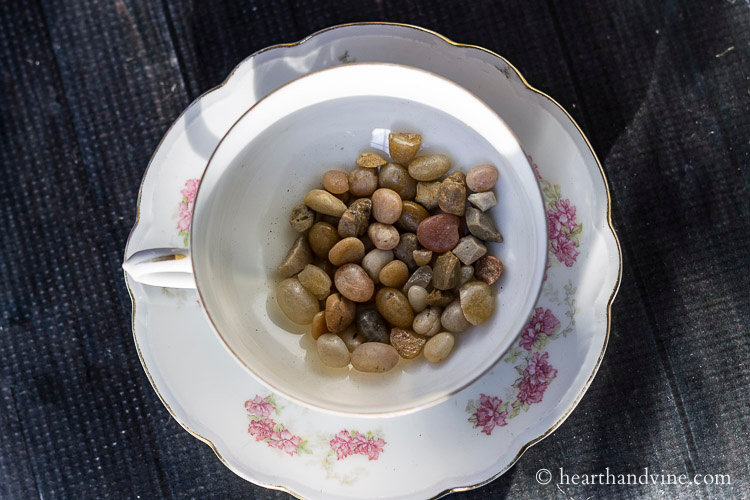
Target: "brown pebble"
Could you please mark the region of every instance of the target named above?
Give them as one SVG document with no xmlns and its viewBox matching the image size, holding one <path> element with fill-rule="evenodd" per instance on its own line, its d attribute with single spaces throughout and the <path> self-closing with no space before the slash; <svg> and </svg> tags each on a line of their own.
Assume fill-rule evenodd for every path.
<svg viewBox="0 0 750 500">
<path fill-rule="evenodd" d="M 312 227 L 307 237 L 308 239 L 309 245 L 315 255 L 321 258 L 327 258 L 330 250 L 340 239 L 337 230 L 330 224 L 326 222 L 317 222 Z"/>
<path fill-rule="evenodd" d="M 393 250 L 395 258 L 405 263 L 410 271 L 412 271 L 417 268 L 416 262 L 414 260 L 413 253 L 416 248 L 418 248 L 418 241 L 417 236 L 413 233 L 403 233 L 400 237 L 399 243 Z"/>
<path fill-rule="evenodd" d="M 342 331 L 352 324 L 355 318 L 356 308 L 355 303 L 338 293 L 334 293 L 326 299 L 325 312 L 325 319 L 328 330 L 334 333 Z"/>
<path fill-rule="evenodd" d="M 348 175 L 349 189 L 352 195 L 362 197 L 371 196 L 378 187 L 378 175 L 377 170 L 368 168 L 357 168 Z"/>
<path fill-rule="evenodd" d="M 409 164 L 408 168 L 408 172 L 410 176 L 418 181 L 432 181 L 439 178 L 450 170 L 451 164 L 450 158 L 446 155 L 442 154 L 433 154 L 414 158 Z"/>
<path fill-rule="evenodd" d="M 481 281 L 470 281 L 460 287 L 459 294 L 460 302 L 462 310 L 467 321 L 473 325 L 477 325 L 482 323 L 489 319 L 495 308 L 495 298 L 489 285 Z"/>
<path fill-rule="evenodd" d="M 403 203 L 401 215 L 395 225 L 401 230 L 415 233 L 420 223 L 429 216 L 429 212 L 424 207 L 413 201 L 404 201 Z"/>
<path fill-rule="evenodd" d="M 422 135 L 414 133 L 389 133 L 389 153 L 393 161 L 402 165 L 407 165 L 415 156 L 422 144 Z"/>
<path fill-rule="evenodd" d="M 390 345 L 378 342 L 366 342 L 355 348 L 351 355 L 351 364 L 357 371 L 381 373 L 389 370 L 396 366 L 400 358 L 396 349 Z"/>
<path fill-rule="evenodd" d="M 334 283 L 338 291 L 345 297 L 354 302 L 365 302 L 371 299 L 374 292 L 374 282 L 370 278 L 363 268 L 356 264 L 349 263 L 340 267 L 336 272 L 334 278 Z"/>
<path fill-rule="evenodd" d="M 297 276 L 297 277 L 301 284 L 319 300 L 325 299 L 330 293 L 332 281 L 328 274 L 322 269 L 309 263 Z"/>
<path fill-rule="evenodd" d="M 326 324 L 325 316 L 326 312 L 324 311 L 318 311 L 313 318 L 312 323 L 312 327 L 311 332 L 313 339 L 317 340 L 320 336 L 326 333 L 330 333 Z"/>
<path fill-rule="evenodd" d="M 499 174 L 497 168 L 488 164 L 483 164 L 470 169 L 466 177 L 466 183 L 470 190 L 474 192 L 485 192 L 491 190 L 495 185 L 498 179 Z"/>
<path fill-rule="evenodd" d="M 451 333 L 445 332 L 441 332 L 429 339 L 424 347 L 424 357 L 430 362 L 435 363 L 443 361 L 450 353 L 454 347 L 455 339 Z"/>
<path fill-rule="evenodd" d="M 443 254 L 438 257 L 433 268 L 433 276 L 432 283 L 434 287 L 440 290 L 448 290 L 457 286 L 460 279 L 460 275 L 461 261 L 450 251 Z"/>
<path fill-rule="evenodd" d="M 416 188 L 417 182 L 409 176 L 407 170 L 403 166 L 393 163 L 389 163 L 380 169 L 379 176 L 379 187 L 391 189 L 397 193 L 404 200 L 410 200 L 414 198 L 416 194 Z"/>
<path fill-rule="evenodd" d="M 397 351 L 400 356 L 405 359 L 412 359 L 418 356 L 427 341 L 427 337 L 417 334 L 411 330 L 398 328 L 391 328 L 390 339 L 391 344 Z"/>
<path fill-rule="evenodd" d="M 494 256 L 484 256 L 477 261 L 474 266 L 475 268 L 475 277 L 491 286 L 493 284 L 499 279 L 503 272 L 504 268 L 502 261 Z"/>
<path fill-rule="evenodd" d="M 308 207 L 304 203 L 300 203 L 293 208 L 289 220 L 289 222 L 293 229 L 298 232 L 303 232 L 310 228 L 315 223 L 315 213 Z"/>
<path fill-rule="evenodd" d="M 328 256 L 329 260 L 333 265 L 338 266 L 348 263 L 358 263 L 361 261 L 365 254 L 364 244 L 358 238 L 352 237 L 347 237 L 337 242 L 330 250 Z"/>
<path fill-rule="evenodd" d="M 339 217 L 343 214 L 347 207 L 343 202 L 328 192 L 320 189 L 313 189 L 305 195 L 303 200 L 306 205 L 313 210 L 319 213 L 335 217 Z"/>
<path fill-rule="evenodd" d="M 435 289 L 427 295 L 425 301 L 426 305 L 430 306 L 445 307 L 451 303 L 458 297 L 458 293 L 454 290 L 445 290 Z"/>
<path fill-rule="evenodd" d="M 438 207 L 438 199 L 441 182 L 418 182 L 415 200 L 416 201 L 427 209 L 431 210 Z"/>
<path fill-rule="evenodd" d="M 451 214 L 462 216 L 464 215 L 466 203 L 466 192 L 465 177 L 462 172 L 454 172 L 442 181 L 438 194 L 438 205 L 442 211 Z"/>
<path fill-rule="evenodd" d="M 393 326 L 403 328 L 407 328 L 411 327 L 414 317 L 413 312 L 406 296 L 396 289 L 386 287 L 379 290 L 376 295 L 376 306 L 379 313 Z"/>
<path fill-rule="evenodd" d="M 400 288 L 405 284 L 409 277 L 409 271 L 407 265 L 403 262 L 399 260 L 394 260 L 385 265 L 381 270 L 379 274 L 379 279 L 380 283 L 387 287 Z"/>
<path fill-rule="evenodd" d="M 387 162 L 383 157 L 375 153 L 367 152 L 359 155 L 355 163 L 360 167 L 365 168 L 376 168 L 386 164 Z"/>
<path fill-rule="evenodd" d="M 300 272 L 304 267 L 312 262 L 312 253 L 311 248 L 305 235 L 300 235 L 296 239 L 280 265 L 278 266 L 277 270 L 282 277 L 288 278 Z"/>
<path fill-rule="evenodd" d="M 398 231 L 394 226 L 377 222 L 370 224 L 368 231 L 368 235 L 372 241 L 376 248 L 383 250 L 390 250 L 394 248 L 398 245 L 400 238 Z"/>
<path fill-rule="evenodd" d="M 459 237 L 458 230 L 460 219 L 456 215 L 450 214 L 439 214 L 427 218 L 418 226 L 417 235 L 420 244 L 424 247 L 434 252 L 443 253 L 449 251 L 458 243 Z"/>
<path fill-rule="evenodd" d="M 432 260 L 433 252 L 429 250 L 425 249 L 413 250 L 413 257 L 415 262 L 417 266 L 421 266 L 429 264 Z"/>
<path fill-rule="evenodd" d="M 384 188 L 380 188 L 375 191 L 372 196 L 372 215 L 375 220 L 384 224 L 392 224 L 399 220 L 402 209 L 402 201 L 398 193 L 390 189 Z"/>
<path fill-rule="evenodd" d="M 334 170 L 329 170 L 322 176 L 322 184 L 326 190 L 334 194 L 342 194 L 348 192 L 349 189 L 348 176 L 346 172 Z"/>
<path fill-rule="evenodd" d="M 369 221 L 372 207 L 372 203 L 370 199 L 364 198 L 359 198 L 351 203 L 340 219 L 338 225 L 338 233 L 342 238 L 351 237 L 358 237 L 365 234 L 369 225 Z"/>
</svg>

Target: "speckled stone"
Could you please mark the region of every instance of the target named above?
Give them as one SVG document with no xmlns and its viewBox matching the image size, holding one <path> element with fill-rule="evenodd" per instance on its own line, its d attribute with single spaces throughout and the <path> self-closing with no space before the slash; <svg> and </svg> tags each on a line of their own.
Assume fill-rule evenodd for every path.
<svg viewBox="0 0 750 500">
<path fill-rule="evenodd" d="M 330 367 L 341 368 L 348 366 L 351 358 L 351 355 L 344 341 L 338 336 L 327 332 L 319 337 L 316 344 L 319 358 L 322 363 Z"/>
<path fill-rule="evenodd" d="M 401 215 L 395 225 L 401 230 L 415 233 L 420 223 L 429 216 L 429 212 L 424 207 L 417 203 L 412 201 L 404 201 L 403 203 Z"/>
<path fill-rule="evenodd" d="M 429 339 L 424 347 L 424 356 L 430 363 L 437 363 L 443 361 L 451 352 L 454 346 L 455 340 L 453 334 L 446 332 L 441 332 Z"/>
<path fill-rule="evenodd" d="M 351 237 L 358 237 L 365 234 L 369 225 L 369 221 L 372 208 L 372 203 L 370 199 L 365 198 L 361 198 L 352 202 L 352 203 L 342 215 L 338 224 L 338 233 L 342 238 Z"/>
<path fill-rule="evenodd" d="M 460 220 L 456 215 L 450 214 L 439 214 L 427 218 L 420 223 L 417 232 L 417 236 L 420 244 L 427 249 L 434 252 L 443 253 L 448 251 L 455 247 L 459 240 L 459 235 L 458 231 Z"/>
<path fill-rule="evenodd" d="M 334 293 L 326 299 L 325 315 L 325 319 L 328 330 L 334 333 L 342 331 L 354 322 L 356 310 L 355 303 L 338 293 Z"/>
<path fill-rule="evenodd" d="M 322 269 L 309 263 L 297 276 L 301 284 L 319 300 L 325 299 L 330 293 L 332 281 L 328 274 Z"/>
<path fill-rule="evenodd" d="M 313 317 L 320 311 L 319 303 L 315 296 L 302 286 L 297 278 L 287 278 L 280 283 L 277 288 L 276 295 L 277 304 L 284 314 L 293 322 L 299 324 L 308 324 L 312 323 Z"/>
<path fill-rule="evenodd" d="M 392 328 L 390 335 L 390 343 L 397 351 L 400 356 L 405 359 L 412 359 L 417 357 L 426 343 L 427 341 L 427 337 L 417 334 L 411 330 L 398 328 Z"/>
<path fill-rule="evenodd" d="M 429 307 L 414 317 L 412 327 L 415 332 L 429 337 L 439 332 L 441 327 L 440 318 L 442 313 L 442 309 L 438 307 Z"/>
<path fill-rule="evenodd" d="M 363 268 L 356 264 L 348 263 L 337 269 L 334 278 L 334 283 L 338 291 L 344 296 L 350 300 L 356 302 L 365 302 L 370 300 L 374 292 L 374 283 Z"/>
<path fill-rule="evenodd" d="M 464 265 L 470 265 L 486 254 L 487 250 L 486 246 L 482 242 L 472 235 L 461 238 L 456 246 L 452 251 Z"/>
<path fill-rule="evenodd" d="M 490 215 L 472 207 L 468 207 L 466 210 L 466 223 L 471 234 L 483 241 L 503 242 L 503 237 L 496 227 Z"/>
<path fill-rule="evenodd" d="M 372 215 L 375 220 L 384 224 L 393 224 L 399 220 L 402 210 L 402 201 L 400 196 L 393 189 L 381 188 L 375 191 L 372 196 Z"/>
<path fill-rule="evenodd" d="M 466 203 L 466 192 L 465 177 L 462 172 L 454 172 L 442 181 L 438 194 L 438 205 L 440 209 L 446 213 L 462 216 L 464 215 Z"/>
<path fill-rule="evenodd" d="M 277 270 L 282 277 L 287 278 L 299 273 L 304 267 L 312 262 L 313 257 L 311 248 L 305 235 L 300 235 L 296 239 L 280 265 L 278 266 Z"/>
<path fill-rule="evenodd" d="M 428 290 L 430 289 L 433 273 L 430 266 L 425 265 L 416 269 L 402 289 L 404 293 L 408 293 L 409 289 L 413 286 L 420 286 Z"/>
<path fill-rule="evenodd" d="M 376 342 L 389 343 L 389 330 L 382 316 L 375 310 L 370 307 L 366 308 L 358 308 L 356 316 L 356 323 L 357 329 L 364 342 Z"/>
<path fill-rule="evenodd" d="M 376 342 L 366 342 L 357 347 L 351 354 L 351 364 L 357 371 L 381 373 L 389 370 L 396 366 L 400 358 L 398 353 L 395 348 L 387 344 Z"/>
<path fill-rule="evenodd" d="M 407 328 L 411 327 L 414 317 L 413 312 L 406 296 L 396 289 L 386 287 L 379 290 L 376 295 L 376 306 L 379 313 L 393 326 L 403 328 Z"/>
<path fill-rule="evenodd" d="M 428 306 L 432 306 L 445 307 L 455 300 L 458 296 L 458 293 L 454 290 L 444 290 L 436 289 L 429 293 L 425 300 L 425 301 Z"/>
<path fill-rule="evenodd" d="M 319 213 L 335 217 L 339 217 L 343 214 L 347 207 L 343 202 L 325 190 L 315 189 L 307 193 L 304 197 L 303 201 L 309 208 Z"/>
<path fill-rule="evenodd" d="M 448 290 L 457 286 L 460 278 L 460 269 L 461 265 L 459 259 L 451 252 L 446 252 L 438 257 L 433 268 L 433 276 L 432 283 L 435 288 L 441 290 Z"/>
<path fill-rule="evenodd" d="M 438 198 L 441 182 L 418 182 L 415 201 L 430 211 L 438 206 Z"/>
<path fill-rule="evenodd" d="M 304 203 L 300 203 L 293 208 L 289 220 L 291 227 L 298 232 L 303 232 L 310 228 L 315 223 L 315 213 L 308 207 Z"/>
<path fill-rule="evenodd" d="M 326 190 L 336 195 L 347 193 L 349 189 L 348 176 L 346 172 L 334 170 L 328 170 L 322 177 L 322 184 Z"/>
<path fill-rule="evenodd" d="M 374 169 L 381 166 L 386 164 L 387 162 L 383 157 L 378 154 L 370 152 L 367 152 L 360 154 L 356 160 L 356 164 L 360 167 L 365 168 L 369 168 Z"/>
<path fill-rule="evenodd" d="M 433 154 L 414 158 L 409 164 L 408 169 L 409 175 L 418 181 L 432 181 L 438 179 L 450 170 L 451 164 L 450 158 L 446 155 L 442 154 Z"/>
<path fill-rule="evenodd" d="M 422 144 L 422 135 L 414 133 L 389 133 L 389 153 L 393 161 L 402 165 L 407 165 L 415 156 Z"/>
<path fill-rule="evenodd" d="M 315 255 L 320 258 L 327 258 L 330 250 L 340 239 L 338 232 L 332 225 L 326 222 L 316 222 L 309 231 L 307 237 L 310 247 Z"/>
<path fill-rule="evenodd" d="M 407 169 L 400 165 L 394 163 L 390 163 L 380 168 L 379 179 L 379 187 L 390 189 L 398 193 L 402 200 L 413 200 L 416 194 L 416 181 L 408 175 Z"/>
<path fill-rule="evenodd" d="M 495 185 L 498 179 L 499 173 L 496 167 L 488 164 L 483 164 L 470 169 L 466 177 L 466 183 L 470 190 L 474 192 L 483 192 L 491 190 Z"/>
<path fill-rule="evenodd" d="M 481 281 L 471 281 L 460 287 L 460 303 L 465 317 L 468 322 L 474 325 L 481 324 L 490 318 L 495 308 L 495 298 L 489 285 Z"/>
<path fill-rule="evenodd" d="M 393 250 L 395 258 L 405 263 L 410 271 L 412 271 L 417 268 L 416 262 L 414 260 L 413 253 L 416 248 L 418 248 L 418 241 L 417 236 L 413 233 L 405 233 L 401 234 L 399 243 Z"/>
<path fill-rule="evenodd" d="M 385 250 L 392 250 L 399 244 L 400 238 L 398 230 L 392 225 L 376 222 L 369 225 L 367 234 L 377 249 Z"/>
<path fill-rule="evenodd" d="M 378 174 L 376 169 L 366 168 L 357 168 L 349 173 L 348 180 L 350 193 L 355 196 L 362 197 L 371 196 L 374 191 L 378 188 Z"/>
<path fill-rule="evenodd" d="M 466 331 L 471 325 L 466 319 L 458 299 L 446 306 L 441 316 L 441 323 L 444 329 L 454 333 L 460 333 Z"/>
<path fill-rule="evenodd" d="M 468 201 L 483 212 L 497 205 L 497 201 L 495 195 L 491 190 L 486 192 L 470 194 L 468 198 Z"/>
<path fill-rule="evenodd" d="M 499 279 L 503 272 L 504 268 L 503 263 L 497 258 L 493 256 L 484 256 L 477 261 L 475 265 L 475 274 L 476 278 L 490 285 L 494 284 Z"/>
</svg>

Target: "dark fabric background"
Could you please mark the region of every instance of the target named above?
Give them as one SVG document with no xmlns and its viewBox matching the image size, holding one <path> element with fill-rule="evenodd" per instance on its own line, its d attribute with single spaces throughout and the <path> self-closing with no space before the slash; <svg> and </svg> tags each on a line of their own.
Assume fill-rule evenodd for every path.
<svg viewBox="0 0 750 500">
<path fill-rule="evenodd" d="M 614 220 L 625 252 L 622 287 L 613 308 L 611 340 L 598 376 L 576 411 L 555 434 L 530 449 L 514 468 L 490 485 L 454 496 L 463 498 L 538 497 L 577 498 L 750 498 L 749 429 L 750 350 L 748 346 L 750 246 L 750 6 L 746 0 L 599 0 L 595 1 L 517 0 L 504 2 L 254 0 L 217 2 L 161 0 L 0 0 L 0 453 L 0 498 L 93 498 L 281 498 L 287 495 L 258 488 L 232 475 L 205 446 L 182 430 L 158 400 L 139 365 L 130 330 L 131 305 L 120 267 L 125 242 L 135 217 L 136 194 L 150 155 L 174 118 L 198 95 L 221 82 L 240 59 L 270 44 L 294 41 L 328 25 L 361 20 L 401 21 L 431 28 L 455 40 L 487 47 L 509 58 L 533 85 L 557 99 L 578 120 L 604 165 L 612 192 Z M 731 474 L 732 486 L 570 486 L 538 485 L 533 476 L 538 469 L 562 467 L 571 472 L 640 471 L 643 467 L 667 473 Z"/>
</svg>

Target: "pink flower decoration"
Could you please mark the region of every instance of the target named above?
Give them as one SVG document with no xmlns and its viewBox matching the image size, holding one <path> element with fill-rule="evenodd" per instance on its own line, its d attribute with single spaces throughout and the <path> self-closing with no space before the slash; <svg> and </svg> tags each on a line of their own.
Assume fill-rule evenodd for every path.
<svg viewBox="0 0 750 500">
<path fill-rule="evenodd" d="M 482 432 L 488 435 L 490 435 L 495 426 L 503 426 L 507 425 L 506 419 L 508 415 L 507 411 L 500 412 L 498 408 L 503 401 L 496 397 L 480 394 L 480 403 L 478 408 L 474 415 L 476 422 L 475 427 L 483 427 Z"/>
<path fill-rule="evenodd" d="M 517 398 L 528 405 L 541 402 L 545 391 L 548 386 L 547 382 L 535 384 L 531 379 L 524 379 L 519 386 L 519 392 Z"/>
<path fill-rule="evenodd" d="M 190 228 L 195 198 L 200 180 L 196 178 L 197 179 L 188 179 L 185 184 L 185 186 L 180 192 L 184 198 L 178 204 L 179 218 L 177 225 L 178 233 L 187 233 Z"/>
<path fill-rule="evenodd" d="M 531 165 L 532 169 L 534 172 L 537 178 L 541 180 L 542 178 L 541 174 L 540 174 L 538 165 L 534 162 L 532 156 L 528 154 L 528 160 Z"/>
<path fill-rule="evenodd" d="M 535 351 L 530 358 L 527 366 L 524 371 L 524 378 L 529 378 L 532 382 L 541 383 L 555 378 L 557 374 L 557 370 L 552 367 L 548 362 L 549 355 L 545 352 L 543 355 Z"/>
<path fill-rule="evenodd" d="M 298 452 L 298 447 L 302 440 L 299 436 L 295 436 L 287 430 L 284 430 L 280 432 L 273 432 L 269 439 L 268 445 L 281 450 L 292 456 Z"/>
<path fill-rule="evenodd" d="M 245 409 L 247 410 L 248 414 L 261 417 L 269 417 L 273 413 L 275 409 L 274 405 L 269 402 L 268 397 L 262 398 L 257 394 L 253 400 L 249 400 L 245 402 Z"/>
<path fill-rule="evenodd" d="M 576 249 L 575 243 L 566 237 L 561 233 L 560 237 L 551 240 L 550 242 L 554 253 L 557 259 L 568 267 L 572 267 L 575 263 L 577 257 L 580 253 Z"/>
<path fill-rule="evenodd" d="M 337 456 L 337 461 L 347 457 L 353 453 L 352 446 L 352 438 L 349 432 L 345 430 L 342 430 L 334 436 L 334 438 L 329 442 L 331 449 L 335 451 Z"/>
<path fill-rule="evenodd" d="M 383 448 L 386 443 L 383 439 L 372 437 L 368 438 L 364 435 L 360 433 L 356 433 L 356 437 L 353 443 L 353 447 L 354 453 L 367 456 L 370 461 L 378 459 L 379 454 L 383 452 Z"/>
<path fill-rule="evenodd" d="M 249 434 L 254 435 L 257 441 L 262 441 L 270 438 L 273 433 L 273 430 L 275 426 L 275 422 L 269 419 L 265 419 L 261 420 L 255 420 L 250 422 L 248 430 Z"/>
<path fill-rule="evenodd" d="M 200 179 L 195 178 L 193 179 L 188 179 L 185 184 L 185 186 L 180 192 L 188 201 L 190 204 L 194 201 L 197 191 L 199 185 Z"/>
<path fill-rule="evenodd" d="M 519 345 L 528 351 L 532 350 L 533 343 L 537 340 L 539 336 L 543 333 L 549 336 L 553 335 L 555 330 L 560 324 L 559 320 L 556 318 L 550 309 L 545 309 L 541 307 L 536 307 L 534 315 L 524 330 L 521 341 Z"/>
</svg>

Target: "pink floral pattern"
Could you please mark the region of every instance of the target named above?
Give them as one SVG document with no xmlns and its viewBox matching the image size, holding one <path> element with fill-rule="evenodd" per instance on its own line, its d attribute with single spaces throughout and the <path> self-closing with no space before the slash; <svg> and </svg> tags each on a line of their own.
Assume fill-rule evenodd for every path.
<svg viewBox="0 0 750 500">
<path fill-rule="evenodd" d="M 519 346 L 528 351 L 531 351 L 533 346 L 539 339 L 541 335 L 551 336 L 556 333 L 560 326 L 560 322 L 555 316 L 550 309 L 546 309 L 542 307 L 537 307 L 532 318 L 524 329 Z"/>
<path fill-rule="evenodd" d="M 253 399 L 245 401 L 244 406 L 250 420 L 247 433 L 255 437 L 256 442 L 265 441 L 269 447 L 278 449 L 291 456 L 298 455 L 302 452 L 311 453 L 307 448 L 307 441 L 289 431 L 284 425 L 276 422 L 270 418 L 272 414 L 279 414 L 281 409 L 277 403 L 274 394 L 263 397 L 256 395 Z"/>
<path fill-rule="evenodd" d="M 370 432 L 363 434 L 355 430 L 350 431 L 344 430 L 340 430 L 329 442 L 331 451 L 328 453 L 336 455 L 337 460 L 341 460 L 352 455 L 362 455 L 368 457 L 368 461 L 377 460 L 387 442 L 383 439 L 375 436 Z"/>
<path fill-rule="evenodd" d="M 482 432 L 490 436 L 495 426 L 503 426 L 507 425 L 508 411 L 499 411 L 500 405 L 504 402 L 496 397 L 480 394 L 479 406 L 474 413 L 468 420 L 474 423 L 476 427 L 482 427 Z"/>
<path fill-rule="evenodd" d="M 177 225 L 178 235 L 183 237 L 184 246 L 187 246 L 189 241 L 189 234 L 194 203 L 200 179 L 195 178 L 193 179 L 188 179 L 180 192 L 182 198 L 178 205 L 178 220 Z"/>
</svg>

